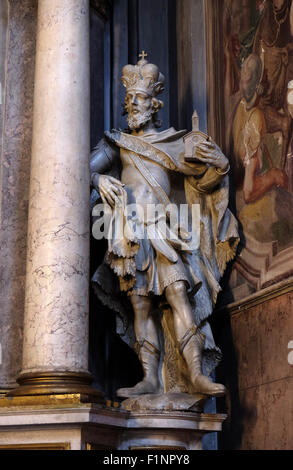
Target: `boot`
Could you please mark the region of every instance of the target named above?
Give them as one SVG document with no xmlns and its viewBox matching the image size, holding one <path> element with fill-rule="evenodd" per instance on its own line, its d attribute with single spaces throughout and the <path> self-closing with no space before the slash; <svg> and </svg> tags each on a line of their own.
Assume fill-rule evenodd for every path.
<svg viewBox="0 0 293 470">
<path fill-rule="evenodd" d="M 144 371 L 144 379 L 135 386 L 131 388 L 123 388 L 119 389 L 116 393 L 118 397 L 126 398 L 135 397 L 141 395 L 150 394 L 154 394 L 159 393 L 160 389 L 160 385 L 158 377 L 159 363 L 160 355 L 160 351 L 153 345 L 147 340 L 142 340 L 144 341 L 137 342 L 135 346 L 136 352 L 137 352 Z"/>
<path fill-rule="evenodd" d="M 224 385 L 215 383 L 208 377 L 202 374 L 202 352 L 204 348 L 205 336 L 194 326 L 187 331 L 180 342 L 180 351 L 187 363 L 190 374 L 190 378 L 194 388 L 194 392 L 205 395 L 217 397 L 224 396 L 226 393 L 226 389 Z"/>
</svg>

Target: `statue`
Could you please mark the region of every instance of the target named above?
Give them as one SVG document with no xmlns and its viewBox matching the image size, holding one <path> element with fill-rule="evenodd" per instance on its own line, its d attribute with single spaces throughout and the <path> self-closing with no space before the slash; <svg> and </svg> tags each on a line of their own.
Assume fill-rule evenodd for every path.
<svg viewBox="0 0 293 470">
<path fill-rule="evenodd" d="M 125 107 L 129 129 L 125 132 L 114 130 L 107 132 L 91 155 L 91 183 L 94 189 L 92 195 L 94 203 L 100 196 L 108 217 L 108 250 L 103 264 L 99 266 L 92 280 L 95 291 L 103 303 L 117 312 L 117 331 L 126 342 L 136 350 L 143 368 L 144 378 L 135 387 L 117 390 L 118 397 L 130 399 L 145 396 L 162 396 L 162 392 L 218 397 L 225 394 L 225 387 L 212 381 L 209 375 L 221 358 L 221 353 L 214 343 L 212 332 L 207 319 L 211 314 L 220 290 L 219 282 L 228 262 L 234 258 L 238 242 L 237 222 L 228 208 L 228 182 L 229 162 L 215 143 L 198 129 L 198 118 L 196 112 L 193 117 L 193 132 L 187 135 L 186 131 L 177 131 L 173 128 L 160 132 L 157 114 L 163 104 L 157 97 L 164 89 L 164 77 L 156 65 L 149 63 L 144 52 L 136 66 L 128 65 L 123 68 L 122 81 L 126 90 Z M 190 215 L 193 207 L 198 208 L 198 225 L 191 229 L 190 220 L 171 224 L 170 208 L 187 207 Z M 134 216 L 128 218 L 126 207 L 137 208 Z M 162 208 L 152 212 L 151 207 Z M 121 227 L 127 228 L 121 236 Z"/>
</svg>

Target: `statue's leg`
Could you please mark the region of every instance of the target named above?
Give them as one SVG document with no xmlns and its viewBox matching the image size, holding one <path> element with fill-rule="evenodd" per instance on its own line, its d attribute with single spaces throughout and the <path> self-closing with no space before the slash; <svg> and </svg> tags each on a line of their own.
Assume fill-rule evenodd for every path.
<svg viewBox="0 0 293 470">
<path fill-rule="evenodd" d="M 159 393 L 160 389 L 160 386 L 158 374 L 160 354 L 159 348 L 158 331 L 151 313 L 152 303 L 148 297 L 134 295 L 130 298 L 133 306 L 135 322 L 134 320 L 136 339 L 136 349 L 143 368 L 144 375 L 144 379 L 134 387 L 120 389 L 116 392 L 119 397 L 127 398 L 147 394 Z"/>
<path fill-rule="evenodd" d="M 194 392 L 212 396 L 223 396 L 226 391 L 225 387 L 220 384 L 213 383 L 211 379 L 202 373 L 202 352 L 204 347 L 205 339 L 204 335 L 198 330 L 195 324 L 192 309 L 188 298 L 186 286 L 184 282 L 179 281 L 174 283 L 166 288 L 166 298 L 172 310 L 174 319 L 174 326 L 177 340 L 180 346 L 180 351 L 186 361 L 190 374 L 190 379 L 194 386 Z"/>
</svg>

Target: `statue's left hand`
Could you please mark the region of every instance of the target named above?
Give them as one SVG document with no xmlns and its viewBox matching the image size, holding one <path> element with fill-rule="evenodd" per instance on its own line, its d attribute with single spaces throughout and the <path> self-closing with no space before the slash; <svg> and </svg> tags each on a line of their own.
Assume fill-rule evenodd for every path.
<svg viewBox="0 0 293 470">
<path fill-rule="evenodd" d="M 108 204 L 113 208 L 117 205 L 119 205 L 119 197 L 122 192 L 122 188 L 125 186 L 120 181 L 113 177 L 106 175 L 99 175 L 99 190 L 102 200 L 104 204 Z"/>
<path fill-rule="evenodd" d="M 196 145 L 196 159 L 202 162 L 223 170 L 229 169 L 229 161 L 223 153 L 218 145 L 212 141 L 202 141 Z"/>
</svg>

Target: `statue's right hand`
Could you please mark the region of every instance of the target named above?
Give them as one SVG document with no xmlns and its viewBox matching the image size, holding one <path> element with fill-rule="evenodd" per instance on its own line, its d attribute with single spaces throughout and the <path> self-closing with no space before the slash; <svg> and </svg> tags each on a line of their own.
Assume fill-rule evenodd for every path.
<svg viewBox="0 0 293 470">
<path fill-rule="evenodd" d="M 108 204 L 113 207 L 120 202 L 118 198 L 122 193 L 122 189 L 124 186 L 120 181 L 113 177 L 104 175 L 100 175 L 99 180 L 99 189 L 100 195 L 104 204 Z"/>
</svg>

